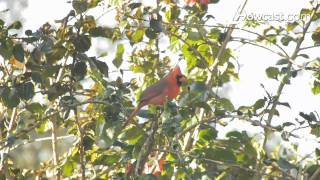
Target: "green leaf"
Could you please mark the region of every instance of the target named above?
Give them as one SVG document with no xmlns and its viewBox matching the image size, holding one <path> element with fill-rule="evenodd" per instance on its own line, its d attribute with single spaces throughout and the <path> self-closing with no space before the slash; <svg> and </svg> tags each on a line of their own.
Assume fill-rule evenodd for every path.
<svg viewBox="0 0 320 180">
<path fill-rule="evenodd" d="M 132 38 L 131 40 L 135 43 L 142 41 L 145 31 L 143 29 L 139 29 L 133 33 Z"/>
<path fill-rule="evenodd" d="M 27 100 L 31 99 L 34 95 L 35 94 L 34 91 L 34 86 L 32 82 L 25 82 L 27 83 L 20 84 L 17 86 L 18 96 L 22 99 Z"/>
<path fill-rule="evenodd" d="M 236 160 L 236 158 L 234 154 L 230 149 L 218 148 L 212 149 L 214 148 L 204 149 L 206 155 L 209 159 L 213 159 L 218 160 L 225 162 L 225 161 L 230 162 L 235 162 Z"/>
<path fill-rule="evenodd" d="M 208 103 L 203 101 L 199 102 L 195 102 L 194 105 L 196 107 L 204 108 L 206 110 L 204 111 L 211 112 L 212 110 L 212 109 Z"/>
<path fill-rule="evenodd" d="M 318 148 L 317 147 L 315 151 L 316 153 L 317 159 L 319 159 L 320 157 L 320 149 Z"/>
<path fill-rule="evenodd" d="M 291 107 L 288 102 L 278 102 L 279 105 L 286 106 L 286 107 L 291 108 Z"/>
<path fill-rule="evenodd" d="M 44 112 L 45 108 L 39 103 L 30 103 L 32 104 L 28 104 L 26 107 L 27 110 L 35 114 L 35 113 L 40 114 Z"/>
<path fill-rule="evenodd" d="M 291 122 L 286 122 L 281 125 L 284 127 L 291 126 L 295 126 L 295 124 Z"/>
<path fill-rule="evenodd" d="M 315 117 L 314 113 L 310 112 L 312 113 L 306 114 L 302 112 L 300 112 L 299 115 L 309 122 L 316 122 L 317 120 L 316 115 Z"/>
<path fill-rule="evenodd" d="M 228 132 L 226 135 L 226 137 L 230 138 L 239 139 L 237 140 L 242 140 L 243 138 L 243 134 L 237 131 L 230 131 L 232 132 Z"/>
<path fill-rule="evenodd" d="M 140 110 L 137 114 L 137 116 L 148 119 L 150 119 L 154 117 L 155 117 L 156 114 L 155 114 L 148 110 L 142 110 L 144 109 Z"/>
<path fill-rule="evenodd" d="M 17 21 L 13 22 L 10 26 L 9 24 L 8 29 L 19 29 L 23 26 L 22 25 L 20 21 Z"/>
<path fill-rule="evenodd" d="M 85 137 L 84 135 L 83 142 L 83 146 L 85 151 L 90 150 L 93 148 L 94 142 L 93 138 L 91 136 L 87 135 Z"/>
<path fill-rule="evenodd" d="M 32 82 L 33 81 L 36 83 L 43 83 L 44 81 L 42 74 L 38 72 L 32 72 L 31 75 Z"/>
<path fill-rule="evenodd" d="M 313 84 L 312 91 L 312 92 L 314 95 L 318 95 L 320 92 L 320 81 L 315 80 Z"/>
<path fill-rule="evenodd" d="M 309 9 L 303 8 L 302 10 L 301 8 L 300 15 L 302 16 L 311 15 L 312 11 L 313 10 Z"/>
<path fill-rule="evenodd" d="M 119 161 L 121 157 L 119 154 L 114 153 L 110 155 L 103 155 L 99 156 L 95 162 L 93 163 L 96 165 L 106 165 L 111 166 L 119 162 Z"/>
<path fill-rule="evenodd" d="M 278 68 L 274 67 L 270 67 L 266 69 L 266 73 L 268 77 L 272 79 L 276 79 L 277 81 L 277 77 L 279 73 L 280 73 Z"/>
<path fill-rule="evenodd" d="M 262 99 L 260 99 L 255 102 L 253 106 L 254 110 L 255 111 L 264 107 L 266 100 L 266 98 Z"/>
<path fill-rule="evenodd" d="M 194 68 L 195 67 L 197 63 L 197 59 L 195 55 L 193 54 L 192 49 L 189 49 L 191 48 L 187 45 L 185 43 L 182 47 L 182 52 L 187 63 L 187 66 L 189 70 Z"/>
<path fill-rule="evenodd" d="M 71 106 L 80 102 L 73 96 L 69 96 L 67 95 L 62 97 L 61 98 L 59 104 L 59 106 Z"/>
<path fill-rule="evenodd" d="M 47 94 L 48 92 L 48 99 L 51 101 L 55 100 L 58 97 L 64 94 L 68 89 L 60 84 L 61 83 L 56 83 L 52 85 L 49 88 Z"/>
<path fill-rule="evenodd" d="M 281 59 L 277 61 L 276 65 L 283 65 L 288 64 L 289 60 L 288 62 L 288 59 L 284 59 L 286 58 L 282 59 Z"/>
<path fill-rule="evenodd" d="M 287 27 L 287 31 L 291 31 L 296 28 L 299 24 L 295 21 L 291 23 L 288 23 Z"/>
<path fill-rule="evenodd" d="M 130 9 L 132 10 L 141 6 L 143 4 L 141 3 L 130 3 L 129 6 Z"/>
<path fill-rule="evenodd" d="M 43 39 L 44 39 L 42 43 L 40 45 L 40 50 L 43 52 L 47 53 L 51 51 L 54 46 L 54 42 L 53 39 L 52 39 L 48 37 L 44 37 Z"/>
<path fill-rule="evenodd" d="M 9 108 L 13 108 L 19 105 L 20 101 L 19 96 L 18 98 L 18 93 L 16 89 L 16 88 L 9 89 L 11 88 L 5 86 L 4 87 L 0 87 L 0 93 L 1 99 L 5 106 L 7 106 Z"/>
<path fill-rule="evenodd" d="M 278 165 L 279 165 L 281 169 L 283 169 L 287 171 L 290 171 L 292 169 L 296 169 L 296 166 L 292 164 L 283 158 L 280 158 L 278 161 Z"/>
<path fill-rule="evenodd" d="M 68 177 L 70 177 L 77 168 L 77 162 L 74 161 L 70 158 L 69 157 L 63 166 L 62 165 L 62 170 L 63 176 Z"/>
<path fill-rule="evenodd" d="M 99 27 L 92 28 L 89 30 L 89 34 L 93 37 L 99 37 L 112 38 L 114 29 L 107 27 L 103 27 L 99 26 Z"/>
<path fill-rule="evenodd" d="M 312 40 L 317 43 L 320 43 L 320 32 L 314 32 L 311 37 L 312 37 Z"/>
<path fill-rule="evenodd" d="M 188 37 L 187 38 L 191 40 L 196 41 L 203 39 L 202 38 L 199 32 L 198 31 L 194 32 L 190 31 L 189 33 L 188 31 Z"/>
<path fill-rule="evenodd" d="M 181 12 L 179 7 L 176 5 L 172 5 L 174 6 L 170 6 L 170 10 L 166 11 L 165 16 L 166 18 L 169 22 L 175 20 L 179 17 L 180 13 Z"/>
<path fill-rule="evenodd" d="M 22 44 L 16 44 L 13 48 L 13 54 L 16 59 L 20 62 L 24 62 L 24 50 Z"/>
<path fill-rule="evenodd" d="M 233 111 L 234 109 L 234 107 L 231 101 L 230 100 L 225 98 L 221 98 L 219 101 L 219 103 L 225 110 L 229 111 Z"/>
<path fill-rule="evenodd" d="M 140 128 L 133 126 L 128 129 L 127 129 L 121 134 L 119 136 L 121 140 L 125 141 L 127 140 L 130 145 L 134 145 L 135 144 L 142 138 L 144 134 L 142 130 Z"/>
<path fill-rule="evenodd" d="M 90 40 L 89 36 L 85 35 L 81 35 L 78 37 L 73 39 L 73 41 L 72 41 L 77 51 L 82 52 L 82 53 L 88 51 L 91 46 L 91 38 Z"/>
<path fill-rule="evenodd" d="M 213 127 L 209 127 L 205 129 L 203 129 L 201 130 L 198 135 L 198 139 L 200 140 L 209 141 L 213 140 L 217 138 L 217 133 L 218 133 Z"/>
<path fill-rule="evenodd" d="M 108 66 L 105 62 L 97 60 L 92 61 L 94 62 L 100 73 L 101 73 L 105 76 L 108 77 L 109 73 L 108 75 L 109 70 Z"/>
<path fill-rule="evenodd" d="M 32 35 L 32 30 L 26 30 L 25 33 L 25 35 L 30 36 Z"/>
<path fill-rule="evenodd" d="M 86 77 L 87 71 L 87 66 L 85 62 L 81 61 L 79 62 L 77 62 L 73 68 L 72 70 L 72 74 L 73 78 L 77 79 L 75 80 L 80 80 L 84 79 L 85 75 Z"/>
<path fill-rule="evenodd" d="M 63 58 L 65 55 L 67 51 L 67 49 L 63 46 L 56 46 L 58 47 L 53 47 L 53 48 L 49 53 L 45 53 L 47 54 L 45 55 L 48 62 L 49 61 L 51 63 L 53 63 Z"/>
<path fill-rule="evenodd" d="M 309 56 L 306 54 L 301 54 L 297 55 L 300 56 L 304 58 L 309 59 Z"/>
<path fill-rule="evenodd" d="M 85 12 L 88 8 L 88 4 L 86 0 L 73 0 L 72 2 L 72 6 L 75 10 L 77 13 L 81 13 Z"/>
<path fill-rule="evenodd" d="M 291 36 L 285 36 L 281 38 L 281 42 L 284 46 L 288 46 L 289 43 L 294 40 Z"/>
<path fill-rule="evenodd" d="M 5 59 L 10 59 L 12 55 L 12 53 L 13 45 L 14 45 L 12 41 L 8 39 L 9 40 L 7 40 L 3 42 L 1 42 L 0 49 L 0 53 L 4 58 Z"/>
<path fill-rule="evenodd" d="M 206 67 L 209 67 L 207 66 L 213 64 L 213 60 L 212 55 L 210 52 L 211 52 L 210 49 L 210 47 L 208 45 L 204 44 L 199 46 L 198 46 L 197 50 L 205 59 L 207 63 L 206 62 Z"/>
<path fill-rule="evenodd" d="M 146 32 L 146 36 L 150 39 L 156 39 L 157 35 L 157 34 L 153 28 L 147 28 L 145 34 Z"/>
<path fill-rule="evenodd" d="M 123 61 L 122 57 L 124 52 L 125 51 L 124 46 L 123 44 L 118 44 L 117 47 L 115 59 L 112 61 L 114 65 L 118 68 L 120 67 Z"/>
<path fill-rule="evenodd" d="M 311 133 L 310 131 L 311 134 L 317 136 L 315 137 L 320 137 L 320 126 L 318 125 L 314 126 L 312 126 L 311 129 Z"/>
</svg>

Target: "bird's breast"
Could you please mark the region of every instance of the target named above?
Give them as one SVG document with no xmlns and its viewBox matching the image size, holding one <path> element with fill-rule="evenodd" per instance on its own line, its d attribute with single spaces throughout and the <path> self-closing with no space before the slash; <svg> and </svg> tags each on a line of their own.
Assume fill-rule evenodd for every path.
<svg viewBox="0 0 320 180">
<path fill-rule="evenodd" d="M 168 91 L 168 96 L 169 100 L 175 99 L 178 95 L 180 91 L 180 87 L 176 85 L 174 85 L 170 87 Z"/>
</svg>

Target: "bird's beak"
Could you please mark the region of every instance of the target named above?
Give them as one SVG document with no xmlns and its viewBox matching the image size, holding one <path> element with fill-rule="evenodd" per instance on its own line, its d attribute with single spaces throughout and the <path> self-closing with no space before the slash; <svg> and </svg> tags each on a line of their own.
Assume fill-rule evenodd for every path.
<svg viewBox="0 0 320 180">
<path fill-rule="evenodd" d="M 186 84 L 188 80 L 186 76 L 182 75 L 183 76 L 179 77 L 179 82 L 182 84 Z"/>
</svg>

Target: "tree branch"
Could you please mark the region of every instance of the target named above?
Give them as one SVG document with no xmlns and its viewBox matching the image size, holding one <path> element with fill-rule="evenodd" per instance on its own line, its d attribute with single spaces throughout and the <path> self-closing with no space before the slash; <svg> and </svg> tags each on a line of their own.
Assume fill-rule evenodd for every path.
<svg viewBox="0 0 320 180">
<path fill-rule="evenodd" d="M 59 156 L 57 150 L 57 144 L 56 127 L 56 121 L 55 117 L 51 117 L 53 118 L 50 118 L 51 125 L 51 129 L 52 133 L 51 132 L 52 149 L 53 163 L 55 171 L 57 171 L 57 172 L 53 174 L 56 174 L 56 179 L 59 180 L 60 180 L 60 175 L 59 164 L 58 159 L 59 161 Z"/>
<path fill-rule="evenodd" d="M 286 74 L 283 78 L 278 87 L 277 92 L 275 97 L 271 108 L 268 115 L 267 121 L 267 125 L 270 126 L 271 123 L 278 104 L 279 99 L 284 87 L 289 79 L 290 79 L 291 73 L 290 68 L 291 70 L 292 64 L 289 60 L 289 62 L 287 68 L 288 70 Z M 312 22 L 313 16 L 314 18 L 315 13 L 318 9 L 320 5 L 320 4 L 317 4 L 315 8 L 313 8 L 313 11 L 311 16 L 310 21 L 309 20 L 303 29 L 302 34 L 302 35 L 298 40 L 294 51 L 290 58 L 290 60 L 294 61 L 298 55 L 299 51 L 300 51 L 300 47 L 305 37 L 306 33 Z M 257 168 L 258 170 L 256 174 L 254 179 L 258 180 L 262 178 L 261 177 L 260 171 L 262 167 L 262 157 L 259 162 L 258 160 Z M 263 150 L 265 148 L 268 137 L 270 131 L 267 129 L 265 129 L 264 138 L 262 146 Z"/>
</svg>

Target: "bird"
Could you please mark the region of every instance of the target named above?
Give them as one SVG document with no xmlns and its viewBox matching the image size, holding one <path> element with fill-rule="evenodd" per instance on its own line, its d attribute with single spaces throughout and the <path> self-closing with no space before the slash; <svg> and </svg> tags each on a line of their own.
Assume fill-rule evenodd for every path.
<svg viewBox="0 0 320 180">
<path fill-rule="evenodd" d="M 147 105 L 155 105 L 157 106 L 165 104 L 166 102 L 174 99 L 179 95 L 180 91 L 180 86 L 184 84 L 188 81 L 187 77 L 181 73 L 180 67 L 177 64 L 174 68 L 170 69 L 169 73 L 164 77 L 161 79 L 156 83 L 147 88 L 141 93 L 139 102 L 137 106 L 132 112 L 128 118 L 124 126 L 125 127 L 131 122 L 134 116 L 138 113 L 141 108 Z"/>
</svg>

